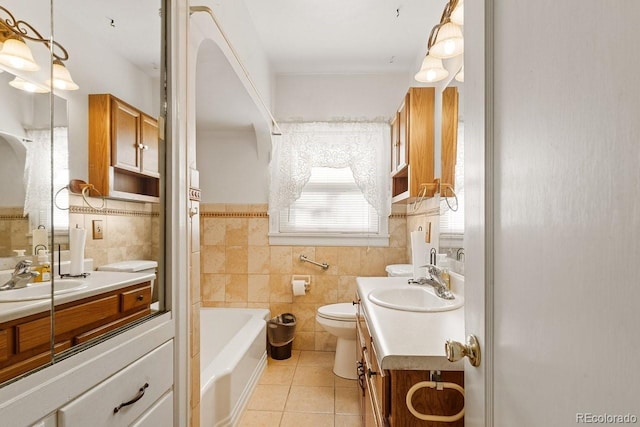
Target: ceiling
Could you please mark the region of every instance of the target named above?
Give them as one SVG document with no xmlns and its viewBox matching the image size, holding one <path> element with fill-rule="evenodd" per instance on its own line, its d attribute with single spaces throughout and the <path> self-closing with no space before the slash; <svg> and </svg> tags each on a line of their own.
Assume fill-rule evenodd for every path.
<svg viewBox="0 0 640 427">
<path fill-rule="evenodd" d="M 426 49 L 426 41 L 430 30 L 439 20 L 446 0 L 243 0 L 274 74 L 327 74 L 416 73 Z M 98 37 L 149 75 L 155 77 L 159 75 L 159 51 L 148 46 L 160 46 L 160 0 L 91 0 L 92 6 L 87 8 L 87 0 L 65 0 L 56 10 L 82 10 L 82 14 L 66 14 L 88 33 Z M 255 107 L 226 61 L 222 65 L 220 53 L 215 49 L 203 49 L 198 58 L 198 79 L 207 79 L 196 84 L 199 89 L 197 122 L 200 129 L 228 129 L 249 127 L 254 117 L 246 112 Z M 222 1 L 240 1 L 236 0 L 216 0 L 217 5 Z"/>
<path fill-rule="evenodd" d="M 330 73 L 334 74 L 357 73 L 416 72 L 426 48 L 426 43 L 430 30 L 439 21 L 446 0 L 288 0 L 244 0 L 274 72 L 279 73 Z"/>
</svg>

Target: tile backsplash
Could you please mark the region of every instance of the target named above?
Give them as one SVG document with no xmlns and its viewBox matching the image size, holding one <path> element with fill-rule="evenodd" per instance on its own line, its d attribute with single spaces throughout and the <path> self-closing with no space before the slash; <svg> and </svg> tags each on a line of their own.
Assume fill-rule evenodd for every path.
<svg viewBox="0 0 640 427">
<path fill-rule="evenodd" d="M 257 307 L 270 309 L 273 316 L 287 312 L 293 313 L 297 319 L 296 337 L 293 343 L 294 349 L 307 350 L 335 350 L 335 338 L 326 332 L 314 321 L 317 307 L 327 304 L 354 301 L 357 276 L 386 276 L 385 265 L 407 263 L 406 240 L 406 217 L 403 210 L 391 216 L 389 224 L 390 247 L 380 247 L 270 246 L 268 239 L 268 226 L 267 205 L 201 204 L 200 216 L 201 264 L 201 297 L 203 306 L 240 307 Z M 292 296 L 291 280 L 294 275 L 311 275 L 311 285 L 305 296 Z M 301 254 L 319 262 L 326 262 L 330 266 L 327 270 L 299 260 Z"/>
</svg>

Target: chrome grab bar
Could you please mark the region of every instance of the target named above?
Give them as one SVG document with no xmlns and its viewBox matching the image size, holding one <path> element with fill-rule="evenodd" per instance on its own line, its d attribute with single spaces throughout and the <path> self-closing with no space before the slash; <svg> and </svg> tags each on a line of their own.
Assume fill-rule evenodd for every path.
<svg viewBox="0 0 640 427">
<path fill-rule="evenodd" d="M 304 255 L 302 253 L 299 258 L 301 262 L 307 262 L 318 266 L 325 270 L 327 270 L 329 267 L 330 266 L 326 263 L 321 263 L 311 260 Z"/>
</svg>

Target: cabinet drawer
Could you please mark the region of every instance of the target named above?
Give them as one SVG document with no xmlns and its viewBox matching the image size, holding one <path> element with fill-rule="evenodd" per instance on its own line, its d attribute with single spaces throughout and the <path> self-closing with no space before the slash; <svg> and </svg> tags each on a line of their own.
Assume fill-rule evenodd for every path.
<svg viewBox="0 0 640 427">
<path fill-rule="evenodd" d="M 130 427 L 173 427 L 173 394 L 171 390 L 162 397 L 147 411 L 135 422 Z"/>
<path fill-rule="evenodd" d="M 121 293 L 120 296 L 121 311 L 126 312 L 135 309 L 141 308 L 147 306 L 151 303 L 151 287 L 148 283 L 148 285 L 140 288 L 125 292 Z"/>
<path fill-rule="evenodd" d="M 2 329 L 1 331 L 0 329 L 0 361 L 2 361 L 6 360 L 9 356 L 10 351 L 9 342 L 9 335 L 7 330 L 6 329 Z"/>
<path fill-rule="evenodd" d="M 111 427 L 120 426 L 128 426 L 145 412 L 162 396 L 171 388 L 173 381 L 173 341 L 164 344 L 122 370 L 62 408 L 58 412 L 58 427 L 97 426 Z M 116 410 L 121 404 L 136 400 L 136 402 Z"/>
<path fill-rule="evenodd" d="M 74 345 L 81 344 L 106 333 L 121 326 L 125 325 L 133 321 L 143 317 L 150 313 L 149 309 L 143 310 L 140 311 L 106 324 L 93 329 L 76 336 L 74 339 Z"/>
<path fill-rule="evenodd" d="M 118 314 L 119 310 L 118 297 L 117 295 L 110 296 L 57 311 L 55 315 L 55 334 L 57 338 L 60 335 L 91 324 Z M 50 339 L 50 318 L 46 317 L 16 326 L 17 342 L 17 352 L 22 352 L 48 343 Z"/>
</svg>

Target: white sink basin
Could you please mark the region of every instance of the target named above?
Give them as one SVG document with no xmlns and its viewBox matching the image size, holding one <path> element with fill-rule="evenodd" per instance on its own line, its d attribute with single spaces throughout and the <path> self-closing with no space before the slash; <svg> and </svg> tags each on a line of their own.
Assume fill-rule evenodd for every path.
<svg viewBox="0 0 640 427">
<path fill-rule="evenodd" d="M 454 300 L 446 300 L 436 296 L 431 287 L 423 287 L 417 286 L 406 286 L 394 288 L 387 288 L 374 290 L 368 295 L 368 299 L 373 303 L 380 306 L 397 310 L 419 312 L 439 312 L 453 310 L 463 306 L 464 302 L 461 295 L 456 295 Z"/>
<path fill-rule="evenodd" d="M 0 302 L 13 302 L 26 301 L 51 298 L 51 282 L 43 282 L 41 283 L 32 283 L 24 288 L 0 291 Z M 87 283 L 83 280 L 71 279 L 58 279 L 54 281 L 54 295 L 76 291 L 87 287 Z"/>
</svg>

